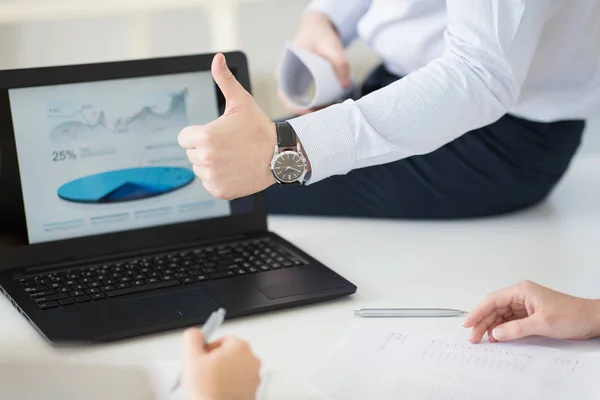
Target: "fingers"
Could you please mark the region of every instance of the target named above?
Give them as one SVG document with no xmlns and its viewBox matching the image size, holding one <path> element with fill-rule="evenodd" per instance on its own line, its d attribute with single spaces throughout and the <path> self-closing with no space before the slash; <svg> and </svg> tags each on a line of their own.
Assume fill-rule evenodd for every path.
<svg viewBox="0 0 600 400">
<path fill-rule="evenodd" d="M 494 328 L 492 332 L 492 335 L 494 339 L 500 342 L 515 340 L 534 335 L 538 335 L 543 333 L 543 321 L 542 321 L 534 315 L 534 316 L 523 319 L 511 321 L 500 325 Z"/>
<path fill-rule="evenodd" d="M 463 326 L 467 328 L 474 327 L 497 310 L 503 308 L 509 307 L 514 300 L 515 296 L 516 286 L 512 286 L 500 290 L 489 295 L 471 312 L 464 322 Z"/>
<path fill-rule="evenodd" d="M 351 84 L 350 77 L 350 66 L 345 52 L 344 45 L 339 33 L 328 16 L 318 11 L 311 11 L 305 15 L 303 19 L 295 39 L 295 44 L 301 48 L 319 55 L 328 60 L 331 64 L 339 81 L 344 88 L 349 88 Z"/>
<path fill-rule="evenodd" d="M 209 178 L 206 169 L 201 166 L 197 164 L 194 164 L 193 167 L 194 174 L 205 184 L 205 182 L 207 182 Z"/>
<path fill-rule="evenodd" d="M 200 179 L 205 190 L 211 195 L 216 198 L 224 200 L 233 200 L 235 197 L 228 193 L 224 191 L 218 183 L 221 179 L 222 175 L 216 174 L 209 169 L 205 167 L 198 165 L 193 165 L 193 170 L 195 175 Z"/>
<path fill-rule="evenodd" d="M 508 320 L 504 319 L 498 318 L 495 323 L 487 329 L 488 340 L 493 343 L 497 342 L 498 341 L 494 338 L 492 333 L 495 328 Z"/>
<path fill-rule="evenodd" d="M 188 160 L 189 161 L 194 165 L 200 165 L 202 160 L 200 154 L 194 149 L 187 149 L 186 152 L 186 156 Z"/>
<path fill-rule="evenodd" d="M 328 57 L 333 67 L 337 77 L 340 82 L 344 88 L 349 88 L 351 84 L 350 79 L 350 67 L 349 62 L 346 56 L 343 47 L 339 44 L 335 44 L 331 50 L 331 55 L 332 56 Z"/>
<path fill-rule="evenodd" d="M 213 352 L 218 349 L 229 350 L 239 348 L 249 347 L 247 343 L 239 339 L 230 337 L 226 337 L 215 340 L 205 345 L 205 338 L 203 333 L 201 330 L 194 328 L 190 328 L 184 332 L 184 345 L 188 360 L 193 360 L 199 356 Z"/>
<path fill-rule="evenodd" d="M 192 328 L 185 331 L 184 334 L 184 343 L 187 357 L 190 358 L 196 357 L 199 355 L 203 355 L 206 353 L 205 346 L 205 341 L 204 336 L 201 330 Z"/>
<path fill-rule="evenodd" d="M 253 354 L 249 343 L 241 339 L 234 337 L 226 337 L 222 339 L 222 344 L 220 348 L 224 352 L 232 354 L 241 355 L 245 354 L 248 355 Z"/>
<path fill-rule="evenodd" d="M 225 337 L 213 341 L 205 345 L 205 338 L 203 333 L 200 329 L 190 328 L 184 332 L 184 345 L 186 350 L 186 354 L 191 358 L 206 354 L 220 348 L 226 348 L 246 343 L 238 339 Z"/>
<path fill-rule="evenodd" d="M 199 146 L 199 137 L 202 135 L 199 135 L 199 126 L 192 126 L 184 128 L 179 134 L 178 137 L 178 143 L 181 147 L 185 149 L 192 150 Z"/>
<path fill-rule="evenodd" d="M 188 160 L 194 167 L 194 171 L 199 178 L 203 180 L 205 179 L 203 167 L 211 166 L 214 156 L 213 152 L 211 151 L 218 143 L 217 135 L 212 135 L 208 134 L 204 126 L 194 126 L 183 129 L 181 132 L 178 139 L 180 146 L 186 149 L 186 156 Z"/>
<path fill-rule="evenodd" d="M 492 332 L 493 332 L 493 328 L 489 328 L 487 332 L 489 341 L 492 342 L 497 342 L 497 340 L 493 337 Z"/>
<path fill-rule="evenodd" d="M 228 67 L 226 61 L 224 54 L 219 53 L 214 57 L 211 68 L 211 71 L 213 78 L 223 94 L 228 104 L 241 98 L 246 96 L 247 92 L 236 79 L 235 77 Z"/>
<path fill-rule="evenodd" d="M 219 354 L 236 353 L 234 354 L 251 353 L 250 347 L 247 342 L 237 338 L 233 337 L 224 337 L 209 343 L 203 346 L 203 350 L 204 354 L 212 354 L 212 356 L 220 357 Z"/>
<path fill-rule="evenodd" d="M 499 341 L 492 335 L 495 328 L 509 321 L 516 320 L 521 320 L 528 317 L 528 314 L 525 306 L 519 303 L 514 303 L 507 307 L 496 309 L 476 325 L 473 327 L 471 335 L 469 339 L 470 343 L 479 343 L 487 331 L 489 341 L 494 342 Z"/>
<path fill-rule="evenodd" d="M 205 350 L 209 353 L 213 351 L 222 347 L 223 343 L 223 339 L 220 339 L 213 341 L 208 344 L 205 346 Z"/>
<path fill-rule="evenodd" d="M 233 337 L 224 337 L 222 340 L 222 345 L 224 349 L 229 349 L 245 347 L 249 347 L 249 344 L 243 340 Z"/>
<path fill-rule="evenodd" d="M 499 310 L 495 310 L 485 318 L 476 325 L 473 329 L 469 340 L 472 343 L 477 343 L 481 341 L 486 332 L 490 329 L 490 327 L 502 322 L 506 318 L 508 318 L 508 308 L 504 308 Z"/>
</svg>

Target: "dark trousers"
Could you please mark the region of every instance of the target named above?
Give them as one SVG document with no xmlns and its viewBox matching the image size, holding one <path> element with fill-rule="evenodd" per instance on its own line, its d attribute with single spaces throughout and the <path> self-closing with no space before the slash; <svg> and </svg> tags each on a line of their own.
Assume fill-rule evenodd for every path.
<svg viewBox="0 0 600 400">
<path fill-rule="evenodd" d="M 409 158 L 386 164 L 354 170 L 346 175 L 335 176 L 308 186 L 273 186 L 267 190 L 268 211 L 272 214 L 418 219 L 453 219 L 491 216 L 527 208 L 544 200 L 564 174 L 579 146 L 585 125 L 585 121 L 565 121 L 550 123 L 538 123 L 506 115 L 498 121 L 486 127 L 469 132 L 452 142 L 429 154 Z M 389 84 L 400 78 L 391 74 L 384 67 L 378 67 L 364 83 L 362 90 L 363 96 Z"/>
</svg>

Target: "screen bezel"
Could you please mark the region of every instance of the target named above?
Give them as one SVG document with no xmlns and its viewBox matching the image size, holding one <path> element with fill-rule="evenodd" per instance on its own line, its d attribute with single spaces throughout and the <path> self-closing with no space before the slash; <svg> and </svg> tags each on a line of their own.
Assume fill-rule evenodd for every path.
<svg viewBox="0 0 600 400">
<path fill-rule="evenodd" d="M 212 219 L 119 232 L 36 244 L 4 247 L 0 244 L 0 270 L 73 262 L 147 251 L 201 242 L 223 237 L 240 235 L 267 230 L 265 193 L 261 193 L 251 196 L 255 206 L 251 212 Z M 195 55 L 77 65 L 0 71 L 0 90 L 53 85 L 131 78 L 193 72 L 210 71 L 212 60 L 215 54 Z M 10 106 L 0 107 L 0 187 L 10 188 L 10 193 L 19 193 L 19 200 L 5 195 L 7 190 L 1 190 L 0 206 L 11 211 L 10 219 L 0 220 L 0 230 L 15 233 L 14 225 L 18 220 L 25 221 L 19 168 Z M 225 53 L 228 64 L 243 87 L 251 93 L 249 70 L 246 56 L 241 52 Z M 222 93 L 217 90 L 217 96 L 223 101 Z M 16 203 L 21 203 L 19 208 Z"/>
</svg>

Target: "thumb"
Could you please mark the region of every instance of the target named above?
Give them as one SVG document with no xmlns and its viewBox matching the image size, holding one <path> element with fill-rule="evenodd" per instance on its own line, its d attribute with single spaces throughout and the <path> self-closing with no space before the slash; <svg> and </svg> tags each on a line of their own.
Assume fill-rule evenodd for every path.
<svg viewBox="0 0 600 400">
<path fill-rule="evenodd" d="M 200 355 L 206 354 L 205 344 L 205 340 L 204 335 L 201 330 L 192 328 L 185 331 L 184 336 L 184 341 L 185 347 L 186 357 L 192 359 Z"/>
<path fill-rule="evenodd" d="M 493 329 L 492 334 L 495 339 L 499 341 L 510 341 L 520 339 L 529 336 L 540 334 L 544 323 L 534 316 L 522 319 L 515 320 L 502 324 Z"/>
<path fill-rule="evenodd" d="M 246 91 L 238 81 L 228 67 L 226 61 L 224 54 L 219 53 L 214 57 L 211 68 L 211 72 L 214 80 L 225 97 L 227 105 L 229 106 L 231 102 L 235 101 L 246 95 Z"/>
</svg>

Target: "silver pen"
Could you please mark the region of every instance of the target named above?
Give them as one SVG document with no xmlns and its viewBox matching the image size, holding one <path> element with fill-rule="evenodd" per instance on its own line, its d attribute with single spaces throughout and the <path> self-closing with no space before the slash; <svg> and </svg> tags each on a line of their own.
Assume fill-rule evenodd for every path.
<svg viewBox="0 0 600 400">
<path fill-rule="evenodd" d="M 372 309 L 366 309 L 354 310 L 354 314 L 363 318 L 430 318 L 453 317 L 461 316 L 468 313 L 465 311 L 453 309 L 429 308 L 374 308 Z"/>
<path fill-rule="evenodd" d="M 210 339 L 221 325 L 224 321 L 226 313 L 225 309 L 219 308 L 217 311 L 213 312 L 209 318 L 205 322 L 201 329 L 204 335 L 205 346 L 209 343 Z M 172 389 L 173 392 L 180 386 L 181 380 L 181 373 L 178 379 Z"/>
</svg>

